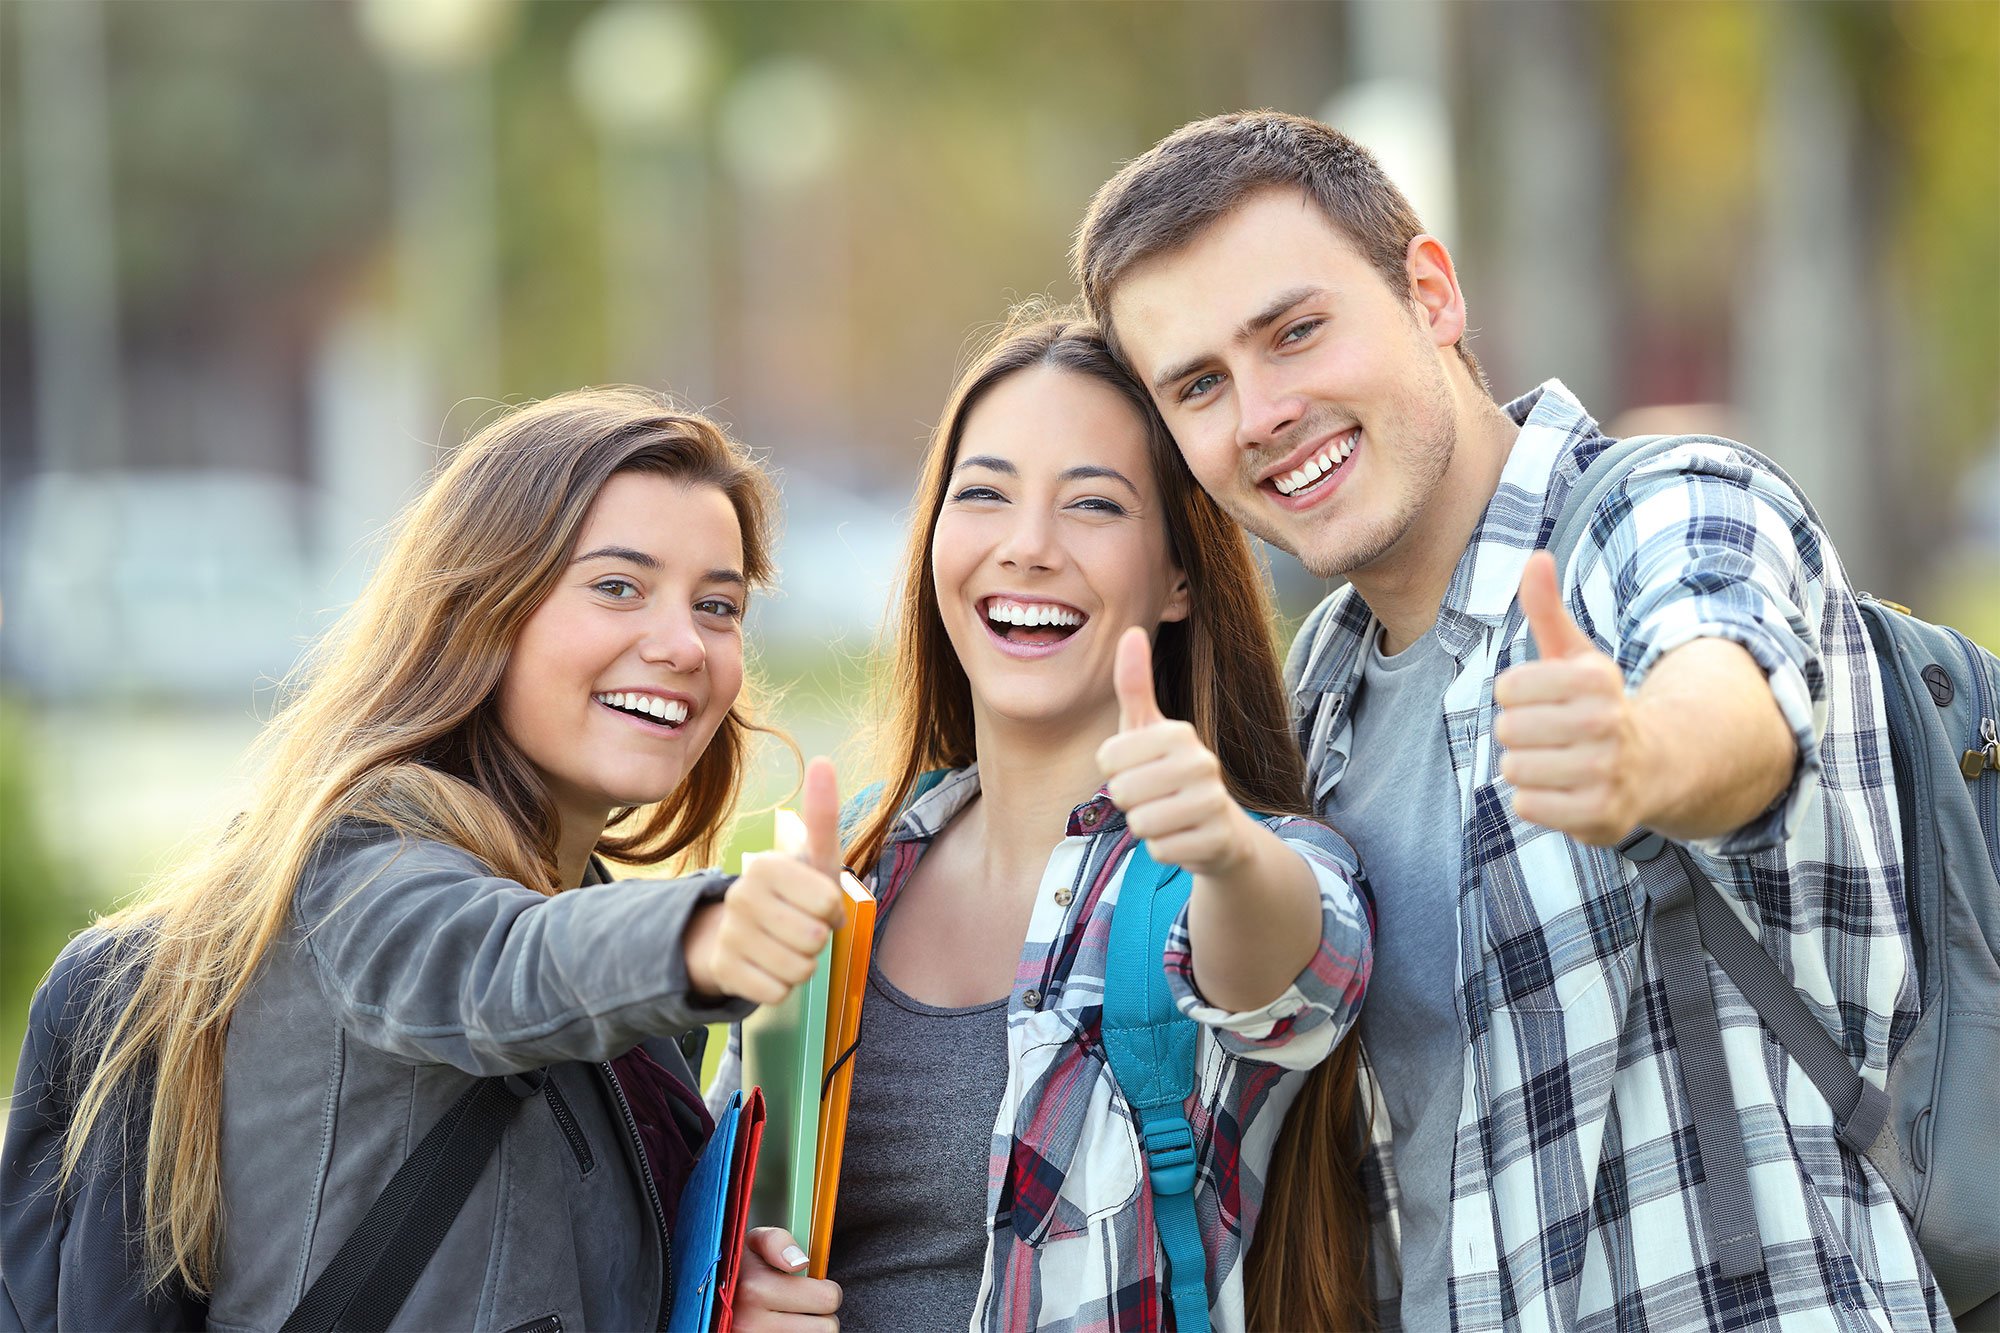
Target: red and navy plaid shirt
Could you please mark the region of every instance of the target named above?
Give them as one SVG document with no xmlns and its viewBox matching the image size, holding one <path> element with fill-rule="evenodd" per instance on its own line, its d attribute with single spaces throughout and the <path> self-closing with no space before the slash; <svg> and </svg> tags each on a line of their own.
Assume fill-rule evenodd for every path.
<svg viewBox="0 0 2000 1333">
<path fill-rule="evenodd" d="M 1122 814 L 1104 794 L 1077 808 L 1044 873 L 1009 1001 L 1009 1073 L 993 1133 L 988 1182 L 989 1239 L 985 1274 L 969 1326 L 978 1330 L 1060 1330 L 1071 1333 L 1162 1328 L 1167 1313 L 1157 1276 L 1164 1273 L 1135 1125 L 1103 1055 L 1099 1032 L 1111 917 L 1132 845 Z M 1170 933 L 1162 963 L 1181 1011 L 1201 1023 L 1196 1092 L 1186 1106 L 1199 1154 L 1195 1201 L 1208 1259 L 1212 1325 L 1219 1331 L 1243 1328 L 1243 1265 L 1277 1134 L 1306 1073 L 1327 1055 L 1356 1019 L 1370 965 L 1370 930 L 1354 852 L 1334 832 L 1310 820 L 1277 816 L 1263 821 L 1310 864 L 1322 894 L 1322 945 L 1309 966 L 1279 998 L 1255 1011 L 1234 1014 L 1207 1005 L 1194 989 L 1185 911 Z M 976 766 L 950 774 L 901 817 L 869 882 L 886 912 L 933 839 L 979 792 Z"/>
</svg>

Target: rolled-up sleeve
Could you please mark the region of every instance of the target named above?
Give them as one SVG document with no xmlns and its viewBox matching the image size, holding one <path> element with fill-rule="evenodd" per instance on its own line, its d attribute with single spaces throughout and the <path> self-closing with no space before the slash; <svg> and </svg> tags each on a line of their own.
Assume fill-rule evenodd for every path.
<svg viewBox="0 0 2000 1333">
<path fill-rule="evenodd" d="M 1766 810 L 1738 829 L 1697 845 L 1718 856 L 1743 856 L 1779 845 L 1797 826 L 1822 776 L 1818 741 L 1826 721 L 1826 688 L 1820 640 L 1823 605 L 1823 561 L 1833 557 L 1823 534 L 1789 486 L 1724 446 L 1694 444 L 1643 464 L 1610 503 L 1627 507 L 1622 522 L 1598 525 L 1605 534 L 1599 595 L 1611 599 L 1616 654 L 1630 690 L 1637 690 L 1663 655 L 1696 639 L 1717 638 L 1740 644 L 1761 668 L 1798 751 L 1791 782 Z"/>
<path fill-rule="evenodd" d="M 1328 1054 L 1357 1018 L 1372 963 L 1372 926 L 1360 885 L 1358 858 L 1346 841 L 1326 826 L 1304 818 L 1285 816 L 1262 820 L 1311 868 L 1319 891 L 1321 928 L 1319 946 L 1311 960 L 1281 995 L 1257 1009 L 1232 1013 L 1209 1004 L 1195 985 L 1187 907 L 1183 907 L 1168 936 L 1163 965 L 1173 995 L 1180 1012 L 1212 1029 L 1224 1050 L 1238 1056 L 1295 1069 L 1311 1068 Z"/>
</svg>

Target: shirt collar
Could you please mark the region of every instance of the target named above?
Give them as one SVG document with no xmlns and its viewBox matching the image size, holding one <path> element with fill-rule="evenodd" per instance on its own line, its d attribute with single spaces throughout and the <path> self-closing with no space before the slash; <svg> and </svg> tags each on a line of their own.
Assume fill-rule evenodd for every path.
<svg viewBox="0 0 2000 1333">
<path fill-rule="evenodd" d="M 937 836 L 981 792 L 977 763 L 947 775 L 904 811 L 889 835 L 888 844 L 918 841 L 927 842 Z M 1093 836 L 1122 824 L 1123 815 L 1110 798 L 1106 789 L 1101 787 L 1093 797 L 1073 808 L 1066 826 L 1067 836 Z"/>
<path fill-rule="evenodd" d="M 1529 555 L 1547 542 L 1560 500 L 1579 476 L 1576 445 L 1601 433 L 1597 423 L 1559 379 L 1551 379 L 1502 408 L 1520 426 L 1494 494 L 1452 576 L 1440 608 L 1438 626 L 1441 643 L 1460 660 L 1484 631 L 1502 625 L 1514 611 L 1521 576 Z"/>
</svg>

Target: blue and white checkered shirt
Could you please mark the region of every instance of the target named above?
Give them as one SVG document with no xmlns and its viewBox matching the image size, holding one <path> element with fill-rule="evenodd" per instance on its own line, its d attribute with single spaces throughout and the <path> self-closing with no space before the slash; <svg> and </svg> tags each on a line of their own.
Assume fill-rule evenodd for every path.
<svg viewBox="0 0 2000 1333">
<path fill-rule="evenodd" d="M 1643 891 L 1629 862 L 1515 818 L 1492 736 L 1494 677 L 1529 656 L 1531 639 L 1515 597 L 1528 553 L 1548 542 L 1566 493 L 1610 441 L 1560 382 L 1550 381 L 1505 409 L 1522 426 L 1490 506 L 1454 573 L 1439 614 L 1438 634 L 1458 666 L 1441 704 L 1463 817 L 1456 1005 L 1465 1052 L 1448 1221 L 1454 1329 L 1621 1329 L 1894 1330 L 1949 1328 L 1950 1318 L 1908 1227 L 1875 1166 L 1838 1145 L 1833 1113 L 1716 965 L 1709 964 L 1767 1267 L 1737 1281 L 1719 1278 L 1704 1220 L 1705 1198 Z M 1848 581 L 1829 542 L 1785 485 L 1724 444 L 1694 441 L 1644 464 L 1603 503 L 1560 579 L 1569 612 L 1637 686 L 1664 653 L 1702 636 L 1739 642 L 1764 669 L 1800 754 L 1790 789 L 1750 825 L 1692 849 L 1701 865 L 1865 1076 L 1878 1084 L 1917 1016 L 1882 686 Z M 1288 670 L 1314 798 L 1322 811 L 1348 760 L 1351 701 L 1376 621 L 1350 586 L 1328 597 L 1299 634 Z M 1370 1178 L 1385 1323 L 1395 1323 L 1397 1217 L 1394 1168 L 1379 1106 Z M 1376 885 L 1376 893 L 1441 891 L 1441 886 Z"/>
</svg>

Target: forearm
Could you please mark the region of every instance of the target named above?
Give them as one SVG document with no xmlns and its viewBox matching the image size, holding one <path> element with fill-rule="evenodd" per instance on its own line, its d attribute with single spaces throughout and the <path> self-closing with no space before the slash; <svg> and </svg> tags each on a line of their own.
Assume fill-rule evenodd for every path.
<svg viewBox="0 0 2000 1333">
<path fill-rule="evenodd" d="M 1723 639 L 1705 638 L 1686 643 L 1661 657 L 1632 698 L 1634 724 L 1650 791 L 1641 824 L 1679 842 L 1719 837 L 1752 821 L 1786 790 L 1798 759 L 1797 743 L 1776 702 L 1763 671 L 1744 647 Z"/>
<path fill-rule="evenodd" d="M 1321 936 L 1321 904 L 1317 882 L 1305 859 L 1264 826 L 1244 815 L 1249 830 L 1242 859 L 1213 873 L 1195 873 L 1187 916 L 1193 972 L 1202 996 L 1214 1007 L 1240 1012 L 1258 1009 L 1279 997 L 1316 956 Z"/>
</svg>

